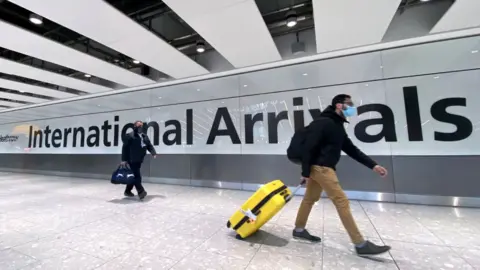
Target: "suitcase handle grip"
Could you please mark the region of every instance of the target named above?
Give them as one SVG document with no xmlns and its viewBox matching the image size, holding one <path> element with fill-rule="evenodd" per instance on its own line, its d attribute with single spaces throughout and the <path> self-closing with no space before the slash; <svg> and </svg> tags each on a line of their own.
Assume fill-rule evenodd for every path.
<svg viewBox="0 0 480 270">
<path fill-rule="evenodd" d="M 241 212 L 250 219 L 254 221 L 257 219 L 257 216 L 249 209 L 246 211 L 242 209 L 240 209 Z"/>
<path fill-rule="evenodd" d="M 304 184 L 303 182 L 295 188 L 292 192 L 285 200 L 288 202 L 291 200 L 300 189 L 301 188 L 302 188 Z"/>
</svg>

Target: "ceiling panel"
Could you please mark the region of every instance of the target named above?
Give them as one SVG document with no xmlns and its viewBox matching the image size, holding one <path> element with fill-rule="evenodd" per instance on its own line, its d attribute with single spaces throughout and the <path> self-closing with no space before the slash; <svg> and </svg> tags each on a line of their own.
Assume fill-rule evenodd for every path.
<svg viewBox="0 0 480 270">
<path fill-rule="evenodd" d="M 56 85 L 78 90 L 83 91 L 89 93 L 94 93 L 113 90 L 113 89 L 86 81 L 66 76 L 28 65 L 6 59 L 0 57 L 0 73 L 10 74 L 39 81 L 45 82 Z"/>
<path fill-rule="evenodd" d="M 6 101 L 0 100 L 0 106 L 16 107 L 23 106 L 21 105 L 25 105 L 26 104 L 12 102 L 8 101 Z M 2 110 L 1 108 L 0 110 Z"/>
<path fill-rule="evenodd" d="M 46 102 L 50 100 L 47 99 L 40 98 L 29 96 L 13 93 L 4 92 L 0 92 L 0 98 L 15 100 L 27 102 L 36 103 Z"/>
<path fill-rule="evenodd" d="M 480 0 L 456 0 L 450 8 L 445 14 L 437 23 L 433 28 L 430 33 L 434 33 L 443 32 L 461 29 L 475 27 L 480 27 Z"/>
<path fill-rule="evenodd" d="M 343 49 L 382 42 L 381 41 L 384 35 L 399 6 L 401 0 L 365 0 L 361 1 L 355 0 L 313 0 L 313 1 L 316 41 L 318 53 Z"/>
<path fill-rule="evenodd" d="M 152 80 L 96 58 L 92 56 L 43 37 L 39 35 L 20 28 L 6 22 L 0 20 L 0 32 L 2 36 L 0 39 L 0 47 L 1 47 L 53 63 L 63 66 L 101 78 L 126 86 L 136 86 L 149 84 L 156 82 Z M 90 21 L 86 17 L 84 21 Z"/>
<path fill-rule="evenodd" d="M 281 60 L 281 57 L 254 0 L 211 0 L 207 1 L 191 0 L 163 0 L 166 4 L 234 66 L 238 68 L 253 65 Z"/>
<path fill-rule="evenodd" d="M 209 73 L 206 69 L 131 19 L 104 1 L 94 0 L 71 1 L 59 0 L 44 0 L 40 1 L 22 0 L 12 0 L 10 1 L 38 14 L 61 25 L 126 55 L 132 58 L 140 61 L 174 78 L 178 78 L 189 77 Z"/>
<path fill-rule="evenodd" d="M 66 98 L 74 97 L 78 96 L 67 92 L 59 91 L 52 89 L 29 84 L 0 78 L 0 88 L 15 90 L 22 92 L 26 92 L 50 97 L 59 98 Z"/>
</svg>

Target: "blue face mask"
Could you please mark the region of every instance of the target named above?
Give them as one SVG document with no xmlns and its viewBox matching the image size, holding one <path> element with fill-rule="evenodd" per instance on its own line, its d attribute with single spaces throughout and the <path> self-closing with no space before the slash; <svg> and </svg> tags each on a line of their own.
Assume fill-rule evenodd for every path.
<svg viewBox="0 0 480 270">
<path fill-rule="evenodd" d="M 357 108 L 352 106 L 348 106 L 342 111 L 345 117 L 351 117 L 356 115 L 357 113 Z"/>
</svg>

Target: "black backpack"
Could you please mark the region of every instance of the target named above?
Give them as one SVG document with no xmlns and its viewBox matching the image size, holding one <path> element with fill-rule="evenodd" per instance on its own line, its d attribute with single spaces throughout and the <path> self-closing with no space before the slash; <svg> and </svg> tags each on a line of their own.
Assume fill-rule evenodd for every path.
<svg viewBox="0 0 480 270">
<path fill-rule="evenodd" d="M 299 165 L 303 162 L 301 160 L 302 158 L 304 145 L 306 140 L 307 130 L 308 126 L 299 129 L 295 132 L 292 138 L 289 146 L 287 149 L 287 158 L 293 163 Z"/>
<path fill-rule="evenodd" d="M 300 165 L 302 164 L 302 157 L 304 149 L 304 145 L 306 140 L 308 130 L 310 126 L 313 122 L 308 125 L 308 126 L 301 128 L 296 131 L 295 132 L 292 138 L 289 146 L 287 149 L 287 157 L 291 162 L 295 164 Z M 315 119 L 314 122 L 319 120 L 320 119 Z"/>
</svg>

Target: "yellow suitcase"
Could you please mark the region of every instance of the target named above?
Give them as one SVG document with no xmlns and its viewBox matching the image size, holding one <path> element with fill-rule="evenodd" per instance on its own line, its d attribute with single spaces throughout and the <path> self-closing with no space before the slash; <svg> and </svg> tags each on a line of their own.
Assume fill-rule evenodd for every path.
<svg viewBox="0 0 480 270">
<path fill-rule="evenodd" d="M 227 227 L 231 228 L 237 232 L 236 239 L 243 239 L 251 235 L 257 231 L 283 208 L 285 204 L 289 201 L 302 185 L 298 186 L 293 193 L 290 190 L 281 180 L 275 180 L 264 185 L 260 188 L 242 205 L 240 209 L 233 214 L 227 223 Z"/>
</svg>

